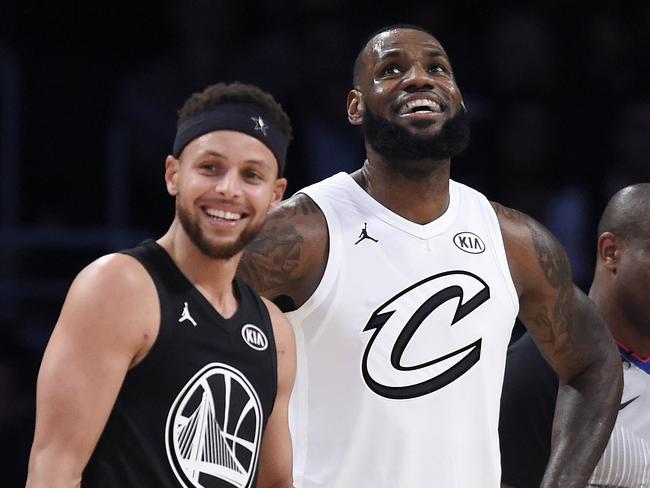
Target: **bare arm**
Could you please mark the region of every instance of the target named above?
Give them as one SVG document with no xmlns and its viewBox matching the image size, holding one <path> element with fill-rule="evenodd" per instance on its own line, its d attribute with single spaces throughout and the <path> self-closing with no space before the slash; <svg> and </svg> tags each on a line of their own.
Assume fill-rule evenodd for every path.
<svg viewBox="0 0 650 488">
<path fill-rule="evenodd" d="M 520 299 L 520 317 L 543 355 L 559 376 L 559 387 L 553 426 L 551 454 L 541 487 L 584 487 L 603 451 L 613 427 L 622 390 L 622 371 L 616 348 L 607 327 L 590 300 L 573 285 L 570 267 L 567 256 L 559 243 L 543 226 L 526 215 L 493 203 L 500 223 L 511 271 Z"/>
<path fill-rule="evenodd" d="M 79 487 L 82 473 L 93 451 L 110 413 L 124 378 L 129 368 L 140 360 L 153 342 L 159 320 L 159 314 L 154 286 L 143 268 L 132 258 L 121 255 L 112 255 L 100 259 L 82 271 L 71 286 L 59 318 L 46 349 L 38 376 L 35 436 L 30 456 L 27 484 L 28 488 L 49 487 Z"/>
<path fill-rule="evenodd" d="M 288 404 L 294 382 L 296 366 L 295 339 L 289 322 L 275 305 L 266 301 L 272 320 L 277 353 L 278 381 L 276 397 L 272 413 L 267 424 L 261 448 L 258 487 L 263 488 L 289 488 L 293 486 L 292 469 L 292 446 L 288 423 Z"/>
<path fill-rule="evenodd" d="M 238 269 L 238 275 L 264 296 L 272 300 L 283 295 L 291 299 L 297 308 L 302 305 L 314 291 L 323 274 L 327 260 L 328 240 L 327 224 L 321 210 L 309 197 L 303 194 L 298 194 L 283 202 L 270 214 L 262 231 L 247 247 Z"/>
</svg>

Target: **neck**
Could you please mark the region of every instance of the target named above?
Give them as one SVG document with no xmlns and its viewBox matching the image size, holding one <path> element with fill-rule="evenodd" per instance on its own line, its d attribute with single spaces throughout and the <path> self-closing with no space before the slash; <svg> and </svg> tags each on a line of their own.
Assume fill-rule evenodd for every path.
<svg viewBox="0 0 650 488">
<path fill-rule="evenodd" d="M 229 317 L 237 310 L 238 304 L 233 291 L 233 282 L 239 261 L 241 257 L 241 253 L 229 259 L 215 259 L 207 256 L 196 247 L 182 227 L 179 221 L 175 219 L 167 233 L 157 241 L 168 253 L 178 267 L 187 278 L 224 317 Z"/>
<path fill-rule="evenodd" d="M 601 278 L 597 274 L 591 287 L 589 292 L 589 296 L 595 304 L 598 310 L 606 322 L 615 340 L 628 348 L 638 355 L 645 358 L 650 356 L 650 336 L 648 332 L 650 329 L 650 324 L 638 324 L 633 321 L 626 312 L 625 307 L 619 305 L 620 301 L 612 298 L 616 296 L 615 292 L 602 282 L 609 277 Z"/>
<path fill-rule="evenodd" d="M 423 160 L 419 161 L 395 162 L 388 161 L 367 145 L 367 160 L 361 169 L 352 174 L 352 178 L 369 194 L 382 205 L 399 215 L 418 224 L 426 224 L 440 217 L 446 210 L 449 204 L 450 160 L 434 161 Z"/>
</svg>

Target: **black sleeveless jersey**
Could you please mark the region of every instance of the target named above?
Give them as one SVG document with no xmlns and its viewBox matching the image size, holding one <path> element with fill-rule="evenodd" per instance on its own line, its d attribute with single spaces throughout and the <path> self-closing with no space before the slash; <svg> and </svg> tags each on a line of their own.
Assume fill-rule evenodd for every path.
<svg viewBox="0 0 650 488">
<path fill-rule="evenodd" d="M 224 319 L 182 273 L 162 247 L 152 240 L 123 252 L 139 260 L 153 278 L 160 302 L 161 320 L 158 336 L 148 355 L 127 374 L 106 426 L 83 474 L 82 487 L 159 488 L 183 487 L 246 488 L 255 486 L 262 434 L 274 403 L 277 384 L 276 350 L 268 310 L 257 294 L 241 280 L 235 278 L 235 289 L 240 302 L 239 310 L 229 319 Z"/>
</svg>

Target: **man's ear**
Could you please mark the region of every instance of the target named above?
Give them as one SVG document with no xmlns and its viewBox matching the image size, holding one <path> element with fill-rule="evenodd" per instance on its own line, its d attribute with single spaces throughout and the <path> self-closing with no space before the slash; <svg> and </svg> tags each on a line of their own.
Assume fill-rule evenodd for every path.
<svg viewBox="0 0 650 488">
<path fill-rule="evenodd" d="M 273 192 L 272 197 L 268 211 L 270 212 L 281 202 L 285 192 L 287 185 L 287 178 L 278 178 L 275 183 L 275 186 Z"/>
<path fill-rule="evenodd" d="M 165 159 L 165 180 L 166 186 L 168 193 L 172 196 L 176 196 L 178 192 L 177 183 L 178 173 L 180 162 L 181 161 L 170 155 Z"/>
<path fill-rule="evenodd" d="M 365 108 L 365 104 L 362 93 L 358 90 L 354 89 L 348 93 L 347 102 L 347 108 L 348 118 L 349 122 L 353 125 L 362 125 L 364 120 Z"/>
<path fill-rule="evenodd" d="M 624 250 L 622 241 L 616 236 L 610 232 L 605 232 L 598 238 L 598 258 L 602 263 L 603 267 L 615 273 L 621 258 L 622 253 Z"/>
</svg>

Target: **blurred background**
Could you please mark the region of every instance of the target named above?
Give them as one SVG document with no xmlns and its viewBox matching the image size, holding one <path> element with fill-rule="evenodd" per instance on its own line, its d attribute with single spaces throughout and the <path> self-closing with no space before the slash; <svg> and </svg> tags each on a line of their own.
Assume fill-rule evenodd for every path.
<svg viewBox="0 0 650 488">
<path fill-rule="evenodd" d="M 419 24 L 436 34 L 450 55 L 472 122 L 473 138 L 469 151 L 454 160 L 451 177 L 485 192 L 489 198 L 531 214 L 553 230 L 569 251 L 577 283 L 586 290 L 592 277 L 596 222 L 609 196 L 625 185 L 650 179 L 650 3 L 646 2 L 580 2 L 552 0 L 535 3 L 499 1 L 402 1 L 262 0 L 255 2 L 224 0 L 60 1 L 0 0 L 0 459 L 3 487 L 23 486 L 33 429 L 36 375 L 40 359 L 70 283 L 79 270 L 98 256 L 164 234 L 173 216 L 173 202 L 164 189 L 164 159 L 172 147 L 177 109 L 190 94 L 218 81 L 252 82 L 273 93 L 292 117 L 295 135 L 288 159 L 289 196 L 299 188 L 340 171 L 354 171 L 364 161 L 360 130 L 348 125 L 345 110 L 353 61 L 368 35 L 384 25 L 403 22 Z"/>
</svg>

